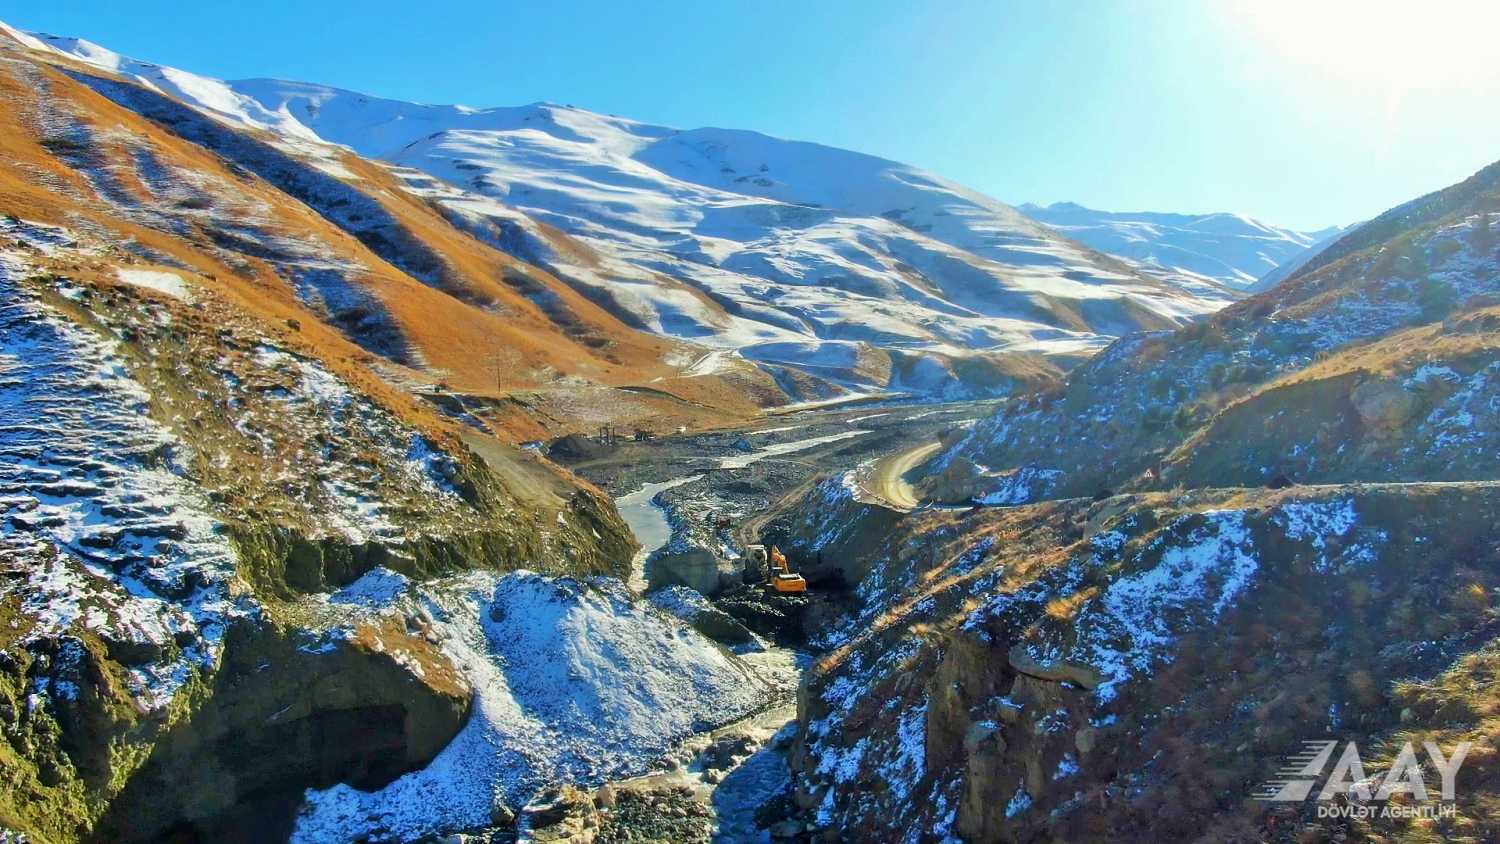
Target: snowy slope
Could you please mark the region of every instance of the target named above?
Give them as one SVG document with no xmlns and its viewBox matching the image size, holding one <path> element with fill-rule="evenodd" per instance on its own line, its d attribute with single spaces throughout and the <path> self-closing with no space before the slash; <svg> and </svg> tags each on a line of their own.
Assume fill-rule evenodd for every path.
<svg viewBox="0 0 1500 844">
<path fill-rule="evenodd" d="M 1330 246 L 1346 235 L 1354 231 L 1362 223 L 1355 223 L 1342 228 L 1334 228 L 1315 233 L 1319 238 L 1301 251 L 1292 255 L 1274 269 L 1264 275 L 1252 285 L 1246 288 L 1247 292 L 1258 293 L 1271 289 L 1306 265 Z"/>
<path fill-rule="evenodd" d="M 1024 213 L 1089 246 L 1135 262 L 1144 270 L 1189 286 L 1194 278 L 1239 290 L 1251 290 L 1261 277 L 1301 255 L 1305 250 L 1342 232 L 1340 227 L 1303 233 L 1271 225 L 1240 215 L 1225 213 L 1194 215 L 1147 212 L 1112 212 L 1096 210 L 1066 201 L 1044 206 L 1026 204 L 1019 207 Z"/>
<path fill-rule="evenodd" d="M 748 715 L 770 702 L 769 688 L 761 675 L 677 620 L 638 601 L 618 581 L 605 578 L 586 583 L 523 572 L 509 574 L 477 573 L 421 586 L 385 569 L 376 569 L 329 599 L 332 605 L 363 607 L 367 612 L 419 618 L 476 692 L 474 709 L 464 728 L 431 764 L 370 793 L 342 785 L 309 793 L 293 840 L 305 843 L 376 839 L 415 840 L 425 835 L 487 825 L 495 802 L 521 806 L 548 783 L 564 781 L 590 784 L 638 774 L 688 734 Z"/>
<path fill-rule="evenodd" d="M 0 503 L 7 518 L 0 525 L 0 555 L 7 576 L 0 584 L 0 598 L 35 620 L 25 642 L 65 634 L 77 624 L 107 644 L 114 653 L 133 655 L 123 681 L 138 711 L 160 716 L 197 671 L 216 667 L 230 619 L 255 612 L 252 602 L 233 598 L 234 556 L 202 494 L 185 475 L 176 438 L 146 414 L 147 391 L 130 376 L 117 348 L 51 310 L 16 282 L 29 271 L 20 252 L 0 250 Z M 37 706 L 49 695 L 75 700 L 79 692 L 75 681 L 36 678 Z M 27 234 L 8 226 L 6 233 L 47 250 L 49 243 L 25 239 Z M 67 242 L 63 229 L 32 229 Z"/>
<path fill-rule="evenodd" d="M 546 266 L 641 328 L 723 349 L 751 349 L 762 344 L 799 342 L 815 356 L 823 343 L 851 342 L 949 357 L 981 351 L 1018 351 L 1077 355 L 1130 331 L 1171 327 L 1223 305 L 1222 296 L 1202 297 L 1068 240 L 1004 204 L 921 170 L 859 153 L 725 129 L 677 130 L 550 104 L 481 109 L 390 101 L 312 84 L 266 80 L 220 81 L 129 59 L 82 40 L 39 36 L 50 48 L 159 89 L 233 125 L 278 134 L 282 143 L 317 158 L 320 140 L 396 165 L 395 172 L 455 222 L 523 258 Z"/>
</svg>

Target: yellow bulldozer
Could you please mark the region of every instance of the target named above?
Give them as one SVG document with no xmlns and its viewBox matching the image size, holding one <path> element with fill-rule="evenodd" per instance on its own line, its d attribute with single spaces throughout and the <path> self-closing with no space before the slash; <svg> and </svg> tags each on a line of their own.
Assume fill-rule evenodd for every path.
<svg viewBox="0 0 1500 844">
<path fill-rule="evenodd" d="M 753 563 L 766 573 L 766 582 L 769 587 L 780 593 L 804 593 L 807 588 L 806 580 L 802 575 L 792 572 L 786 556 L 775 545 L 768 548 L 763 545 L 749 545 L 745 550 Z"/>
</svg>

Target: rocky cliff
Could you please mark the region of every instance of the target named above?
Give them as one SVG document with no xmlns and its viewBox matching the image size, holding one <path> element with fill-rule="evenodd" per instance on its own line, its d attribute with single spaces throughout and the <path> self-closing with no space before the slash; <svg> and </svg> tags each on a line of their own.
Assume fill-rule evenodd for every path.
<svg viewBox="0 0 1500 844">
<path fill-rule="evenodd" d="M 631 601 L 611 579 L 624 574 L 636 543 L 603 493 L 512 442 L 542 431 L 587 428 L 597 419 L 564 404 L 619 395 L 602 419 L 619 422 L 654 412 L 696 424 L 745 412 L 682 400 L 669 382 L 643 399 L 620 389 L 646 373 L 674 373 L 674 347 L 628 329 L 548 275 L 476 241 L 372 168 L 323 147 L 303 150 L 225 126 L 154 91 L 32 49 L 0 31 L 0 222 L 0 735 L 0 837 L 38 842 L 380 837 L 402 823 L 412 836 L 490 825 L 548 781 L 629 774 L 694 727 L 743 714 L 766 702 L 763 682 L 676 619 Z M 448 801 L 449 814 L 421 812 L 422 789 L 398 785 L 444 764 L 491 772 Z M 571 650 L 522 670 L 515 637 L 532 634 Z M 635 704 L 588 713 L 561 704 L 633 689 Z M 616 642 L 607 666 L 567 658 L 598 638 Z M 398 788 L 386 802 L 349 818 L 347 795 Z M 566 399 L 524 392 L 566 378 L 581 379 Z M 299 815 L 310 793 L 334 795 Z M 508 396 L 494 393 L 499 365 Z M 638 722 L 661 715 L 654 732 Z"/>
<path fill-rule="evenodd" d="M 1500 199 L 1491 167 L 1468 181 L 1384 214 L 1271 292 L 1237 303 L 1197 327 L 1124 338 L 1071 374 L 1063 387 L 1014 400 L 970 430 L 951 432 L 922 473 L 926 494 L 959 506 L 900 513 L 862 501 L 853 475 L 829 478 L 783 522 L 795 560 L 803 569 L 838 568 L 854 585 L 846 618 L 823 633 L 830 652 L 811 674 L 800 699 L 797 799 L 813 829 L 835 829 L 860 840 L 1038 841 L 1149 837 L 1160 840 L 1489 840 L 1497 834 L 1487 795 L 1496 775 L 1492 678 L 1497 596 L 1496 462 L 1497 258 L 1491 227 Z M 1383 772 L 1406 743 L 1471 741 L 1451 817 L 1318 818 L 1315 803 L 1257 801 L 1290 757 L 1312 740 L 1357 741 L 1370 772 Z"/>
</svg>

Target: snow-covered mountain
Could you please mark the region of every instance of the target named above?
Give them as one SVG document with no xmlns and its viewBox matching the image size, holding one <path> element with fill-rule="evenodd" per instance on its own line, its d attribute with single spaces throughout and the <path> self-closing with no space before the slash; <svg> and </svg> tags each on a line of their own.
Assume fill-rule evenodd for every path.
<svg viewBox="0 0 1500 844">
<path fill-rule="evenodd" d="M 37 36 L 50 47 L 158 89 L 238 127 L 274 132 L 280 144 L 313 156 L 326 141 L 383 161 L 450 219 L 507 251 L 546 267 L 639 328 L 739 353 L 769 368 L 786 365 L 835 384 L 869 386 L 871 370 L 890 382 L 920 388 L 954 383 L 954 360 L 982 353 L 1086 355 L 1126 332 L 1175 326 L 1218 308 L 1226 297 L 1191 278 L 1187 289 L 1073 242 L 1000 202 L 925 171 L 867 155 L 728 129 L 677 130 L 550 104 L 484 109 L 409 104 L 316 85 L 267 80 L 225 82 L 127 58 L 79 39 Z"/>
<path fill-rule="evenodd" d="M 1419 734 L 1450 742 L 1480 733 L 1453 712 L 1481 711 L 1496 695 L 1493 613 L 1443 610 L 1477 558 L 1494 578 L 1492 529 L 1500 502 L 1500 267 L 1494 217 L 1500 205 L 1500 162 L 1461 182 L 1395 207 L 1351 231 L 1276 287 L 1182 330 L 1124 338 L 1069 373 L 1063 389 L 1009 400 L 914 471 L 920 493 L 974 507 L 960 519 L 940 509 L 902 514 L 865 500 L 858 473 L 830 477 L 783 520 L 797 531 L 780 545 L 811 579 L 836 566 L 857 593 L 859 610 L 825 638 L 835 649 L 800 686 L 797 794 L 819 795 L 808 816 L 849 840 L 880 840 L 889 829 L 920 829 L 933 840 L 994 841 L 1102 840 L 1115 830 L 1142 830 L 1162 841 L 1290 840 L 1287 829 L 1310 829 L 1306 807 L 1293 802 L 1248 822 L 1245 811 L 1316 728 L 1371 747 Z M 1455 802 L 1453 826 L 1478 840 L 1498 840 L 1491 785 Z M 1407 601 L 1413 575 L 1435 584 L 1430 606 L 1369 613 L 1344 635 L 1349 608 Z M 1421 841 L 1427 831 L 1398 820 L 1373 820 L 1357 833 L 1366 840 Z M 1373 694 L 1316 675 L 1301 684 L 1292 664 L 1336 665 Z M 1441 653 L 1425 652 L 1427 618 L 1450 624 Z M 1271 648 L 1252 645 L 1265 629 L 1287 634 Z M 1471 781 L 1495 783 L 1493 766 Z"/>
<path fill-rule="evenodd" d="M 1275 226 L 1238 214 L 1222 213 L 1195 215 L 1151 212 L 1104 212 L 1067 201 L 1044 206 L 1025 204 L 1018 206 L 1023 213 L 1085 244 L 1133 262 L 1144 271 L 1207 296 L 1213 296 L 1211 284 L 1244 291 L 1258 290 L 1259 279 L 1343 233 L 1343 226 L 1304 232 Z"/>
<path fill-rule="evenodd" d="M 1346 235 L 1354 231 L 1362 223 L 1354 223 L 1344 227 L 1335 227 L 1312 233 L 1318 236 L 1317 240 L 1301 251 L 1290 256 L 1274 269 L 1264 275 L 1253 284 L 1246 288 L 1246 292 L 1257 293 L 1271 289 L 1296 273 L 1326 249 Z"/>
</svg>

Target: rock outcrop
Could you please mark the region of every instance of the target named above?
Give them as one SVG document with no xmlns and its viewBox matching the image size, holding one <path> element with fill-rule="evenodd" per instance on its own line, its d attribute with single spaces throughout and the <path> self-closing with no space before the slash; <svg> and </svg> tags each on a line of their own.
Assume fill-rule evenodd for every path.
<svg viewBox="0 0 1500 844">
<path fill-rule="evenodd" d="M 875 840 L 892 826 L 973 841 L 1087 840 L 1134 829 L 1171 840 L 1261 834 L 1287 824 L 1297 807 L 1265 807 L 1247 817 L 1242 806 L 1310 735 L 1349 730 L 1373 747 L 1412 723 L 1396 688 L 1406 677 L 1440 677 L 1456 659 L 1487 645 L 1491 623 L 1483 603 L 1442 588 L 1412 592 L 1410 576 L 1435 585 L 1477 579 L 1473 597 L 1500 586 L 1488 564 L 1472 569 L 1473 554 L 1493 559 L 1491 518 L 1500 511 L 1500 491 L 1493 482 L 1462 485 L 1372 485 L 1277 491 L 1201 490 L 1188 496 L 1138 495 L 1120 500 L 1050 502 L 1013 508 L 915 515 L 877 539 L 890 550 L 857 590 L 862 607 L 823 638 L 835 649 L 815 668 L 799 698 L 800 734 L 792 758 L 806 822 L 856 840 Z M 1086 539 L 1078 528 L 1103 519 Z"/>
<path fill-rule="evenodd" d="M 665 549 L 651 556 L 647 564 L 648 584 L 652 590 L 668 586 L 677 585 L 686 587 L 706 596 L 717 595 L 721 588 L 721 570 L 726 569 L 714 553 L 707 549 L 698 547 L 689 547 L 679 551 Z"/>
</svg>

